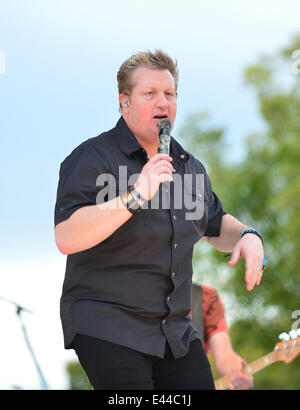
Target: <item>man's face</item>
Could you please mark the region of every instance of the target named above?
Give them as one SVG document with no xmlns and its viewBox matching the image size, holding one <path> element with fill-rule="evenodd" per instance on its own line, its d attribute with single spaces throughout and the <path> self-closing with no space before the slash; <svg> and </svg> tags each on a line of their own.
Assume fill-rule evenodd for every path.
<svg viewBox="0 0 300 410">
<path fill-rule="evenodd" d="M 177 99 L 174 80 L 172 74 L 167 70 L 152 69 L 144 67 L 139 67 L 133 74 L 133 82 L 134 86 L 130 97 L 126 98 L 128 101 L 128 107 L 123 112 L 123 116 L 127 124 L 137 139 L 150 143 L 153 141 L 157 142 L 158 132 L 157 125 L 161 118 L 168 117 L 174 123 L 176 117 L 177 103 Z M 122 105 L 122 96 L 120 99 Z"/>
</svg>

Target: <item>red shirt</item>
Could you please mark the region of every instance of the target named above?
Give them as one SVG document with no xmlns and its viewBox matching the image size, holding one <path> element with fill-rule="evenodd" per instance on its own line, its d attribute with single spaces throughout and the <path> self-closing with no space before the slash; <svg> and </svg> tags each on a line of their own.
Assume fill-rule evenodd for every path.
<svg viewBox="0 0 300 410">
<path fill-rule="evenodd" d="M 214 334 L 221 332 L 225 332 L 229 333 L 225 318 L 225 310 L 222 302 L 216 289 L 206 285 L 201 285 L 202 289 L 202 299 L 204 323 L 204 348 L 207 354 L 209 352 L 208 339 Z"/>
</svg>

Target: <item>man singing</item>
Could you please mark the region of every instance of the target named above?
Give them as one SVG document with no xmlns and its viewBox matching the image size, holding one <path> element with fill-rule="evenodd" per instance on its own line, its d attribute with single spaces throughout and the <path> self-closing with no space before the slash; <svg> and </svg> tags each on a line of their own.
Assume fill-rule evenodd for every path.
<svg viewBox="0 0 300 410">
<path fill-rule="evenodd" d="M 160 49 L 134 54 L 122 64 L 117 75 L 121 116 L 115 127 L 80 144 L 61 164 L 55 211 L 55 238 L 59 250 L 68 256 L 61 300 L 61 318 L 63 327 L 65 347 L 74 349 L 94 389 L 215 389 L 209 363 L 198 333 L 191 322 L 192 258 L 194 244 L 202 238 L 220 251 L 232 252 L 231 265 L 235 265 L 241 256 L 245 259 L 245 277 L 247 290 L 252 290 L 261 280 L 264 254 L 261 235 L 255 229 L 247 227 L 223 210 L 221 202 L 212 189 L 210 180 L 202 163 L 191 154 L 185 151 L 175 139 L 171 139 L 169 155 L 158 153 L 158 124 L 162 118 L 169 118 L 173 124 L 176 118 L 178 77 L 177 63 Z M 184 181 L 185 175 L 202 176 L 203 185 L 201 193 L 196 183 L 189 184 L 188 190 L 195 206 L 204 209 L 197 217 L 186 217 L 192 212 L 186 201 L 176 207 L 179 191 L 174 181 Z M 162 205 L 162 199 L 167 195 L 170 200 L 168 207 Z M 120 167 L 127 170 L 125 176 L 120 177 Z"/>
</svg>

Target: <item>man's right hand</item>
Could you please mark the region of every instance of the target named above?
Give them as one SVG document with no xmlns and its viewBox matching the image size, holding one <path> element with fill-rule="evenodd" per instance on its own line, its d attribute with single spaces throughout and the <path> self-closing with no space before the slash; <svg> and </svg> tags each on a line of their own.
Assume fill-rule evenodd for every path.
<svg viewBox="0 0 300 410">
<path fill-rule="evenodd" d="M 171 163 L 172 159 L 169 155 L 165 154 L 156 154 L 145 164 L 135 184 L 136 190 L 147 200 L 151 200 L 157 191 L 159 186 L 162 182 L 170 182 L 173 180 L 172 175 L 175 171 Z"/>
</svg>

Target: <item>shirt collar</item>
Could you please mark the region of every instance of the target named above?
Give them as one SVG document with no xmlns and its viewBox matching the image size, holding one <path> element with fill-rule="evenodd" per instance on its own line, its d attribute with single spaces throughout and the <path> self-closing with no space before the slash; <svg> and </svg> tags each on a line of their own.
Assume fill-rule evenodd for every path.
<svg viewBox="0 0 300 410">
<path fill-rule="evenodd" d="M 174 158 L 176 158 L 181 162 L 185 163 L 189 159 L 189 155 L 187 151 L 185 151 L 181 145 L 172 137 L 170 147 L 170 156 Z"/>
<path fill-rule="evenodd" d="M 121 116 L 116 125 L 115 130 L 115 135 L 117 139 L 118 145 L 123 152 L 128 156 L 139 150 L 143 150 L 143 147 L 139 144 L 131 130 L 130 130 L 123 117 Z M 188 159 L 189 155 L 176 140 L 172 136 L 170 147 L 170 156 L 175 157 L 180 161 L 185 163 Z"/>
<path fill-rule="evenodd" d="M 123 117 L 121 116 L 115 127 L 115 137 L 116 135 L 118 145 L 123 152 L 128 156 L 129 156 L 136 151 L 143 149 L 143 147 L 139 144 L 134 135 L 127 125 Z"/>
</svg>

